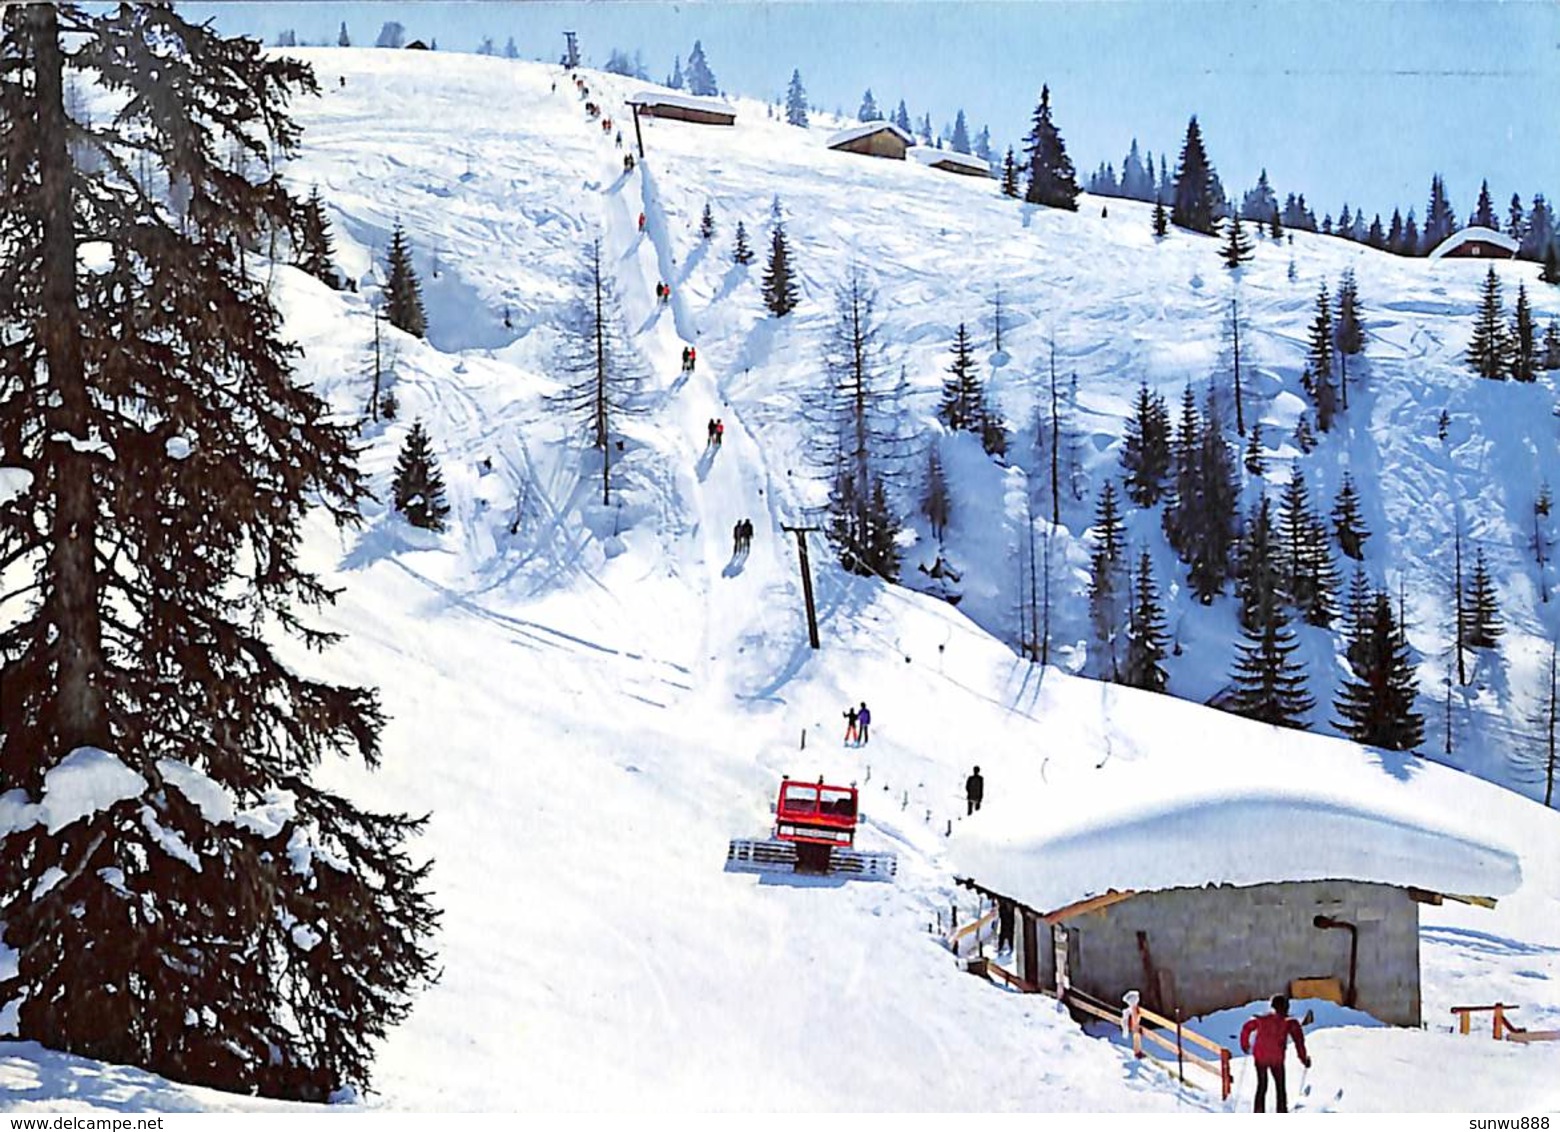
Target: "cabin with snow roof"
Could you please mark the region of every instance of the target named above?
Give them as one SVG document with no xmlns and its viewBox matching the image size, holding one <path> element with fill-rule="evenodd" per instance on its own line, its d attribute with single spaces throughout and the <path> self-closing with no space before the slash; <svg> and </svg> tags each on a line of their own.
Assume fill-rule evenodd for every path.
<svg viewBox="0 0 1560 1132">
<path fill-rule="evenodd" d="M 734 125 L 736 114 L 734 107 L 719 99 L 694 96 L 671 91 L 641 91 L 629 97 L 626 101 L 640 116 L 725 126 Z"/>
<path fill-rule="evenodd" d="M 905 160 L 907 152 L 914 143 L 913 136 L 891 122 L 878 120 L 869 122 L 837 132 L 829 137 L 826 144 L 829 149 L 894 160 Z"/>
<path fill-rule="evenodd" d="M 1286 993 L 1298 998 L 1330 998 L 1395 1026 L 1420 1026 L 1419 907 L 1451 900 L 1488 906 L 1520 885 L 1520 867 L 1513 853 L 1402 810 L 1374 809 L 1332 798 L 1258 793 L 1179 801 L 1173 806 L 1138 811 L 1047 834 L 1016 835 L 1013 823 L 983 831 L 975 821 L 952 844 L 954 864 L 962 884 L 1001 904 L 1015 917 L 1013 974 L 1024 990 L 1042 990 L 1066 999 L 1074 989 L 1104 1004 L 1120 1004 L 1128 991 L 1139 991 L 1144 1006 L 1163 1015 L 1197 1016 Z"/>
<path fill-rule="evenodd" d="M 1514 259 L 1519 251 L 1519 242 L 1506 234 L 1493 229 L 1479 226 L 1470 226 L 1454 233 L 1439 244 L 1429 254 L 1429 259 L 1457 258 Z"/>
<path fill-rule="evenodd" d="M 951 150 L 942 150 L 930 147 L 919 146 L 910 151 L 913 158 L 930 168 L 961 175 L 977 177 L 988 179 L 992 176 L 988 163 L 975 156 Z"/>
</svg>

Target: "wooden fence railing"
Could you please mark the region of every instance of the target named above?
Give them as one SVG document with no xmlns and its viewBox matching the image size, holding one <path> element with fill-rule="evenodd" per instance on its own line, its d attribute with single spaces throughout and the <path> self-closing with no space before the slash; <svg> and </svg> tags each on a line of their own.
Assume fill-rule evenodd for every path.
<svg viewBox="0 0 1560 1132">
<path fill-rule="evenodd" d="M 1495 1040 L 1506 1040 L 1525 1043 L 1532 1042 L 1560 1041 L 1560 1030 L 1542 1031 L 1530 1031 L 1514 1024 L 1506 1017 L 1507 1012 L 1521 1009 L 1516 1005 L 1497 1002 L 1488 1006 L 1452 1007 L 1450 1012 L 1459 1016 L 1459 1034 L 1466 1035 L 1471 1033 L 1472 1014 L 1488 1012 L 1492 1015 L 1491 1037 Z"/>
<path fill-rule="evenodd" d="M 1196 1085 L 1186 1077 L 1187 1066 L 1205 1071 L 1219 1081 L 1221 1099 L 1227 1100 L 1232 1090 L 1231 1051 L 1197 1032 L 1187 1028 L 1182 1022 L 1166 1018 L 1135 1003 L 1123 1009 L 1116 1009 L 1074 988 L 1069 988 L 1063 999 L 1070 1007 L 1123 1028 L 1136 1057 L 1150 1060 L 1164 1068 L 1184 1084 Z M 1159 1055 L 1146 1048 L 1145 1041 L 1164 1049 L 1169 1056 Z"/>
</svg>

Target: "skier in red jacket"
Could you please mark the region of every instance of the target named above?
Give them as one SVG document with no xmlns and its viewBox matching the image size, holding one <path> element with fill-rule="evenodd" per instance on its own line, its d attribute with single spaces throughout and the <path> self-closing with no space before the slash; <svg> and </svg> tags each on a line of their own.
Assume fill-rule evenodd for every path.
<svg viewBox="0 0 1560 1132">
<path fill-rule="evenodd" d="M 1252 1018 L 1244 1024 L 1239 1036 L 1242 1053 L 1251 1053 L 1257 1070 L 1257 1085 L 1253 1112 L 1264 1112 L 1268 1075 L 1273 1077 L 1276 1093 L 1276 1112 L 1288 1112 L 1285 1076 L 1286 1042 L 1293 1037 L 1299 1059 L 1307 1069 L 1312 1064 L 1306 1049 L 1302 1027 L 1298 1022 L 1288 1017 L 1288 997 L 1279 994 L 1271 1000 L 1272 1012 Z"/>
</svg>

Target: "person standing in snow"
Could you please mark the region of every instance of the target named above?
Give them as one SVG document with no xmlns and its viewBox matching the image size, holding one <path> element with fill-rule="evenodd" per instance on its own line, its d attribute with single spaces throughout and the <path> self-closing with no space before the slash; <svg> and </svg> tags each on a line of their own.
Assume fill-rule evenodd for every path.
<svg viewBox="0 0 1560 1132">
<path fill-rule="evenodd" d="M 717 417 L 715 424 L 715 443 L 717 447 L 720 447 L 723 441 L 724 428 L 723 421 Z"/>
<path fill-rule="evenodd" d="M 696 347 L 689 345 L 687 352 L 687 368 L 689 373 L 692 373 L 696 367 L 697 356 L 696 351 Z"/>
<path fill-rule="evenodd" d="M 858 721 L 858 714 L 856 708 L 852 707 L 843 713 L 846 723 L 844 741 L 847 746 L 859 740 Z"/>
<path fill-rule="evenodd" d="M 857 713 L 859 725 L 859 745 L 866 745 L 869 739 L 869 727 L 871 720 L 871 714 L 866 704 L 862 702 Z"/>
<path fill-rule="evenodd" d="M 708 421 L 707 428 L 707 444 L 713 446 L 716 441 L 716 421 L 712 418 Z"/>
<path fill-rule="evenodd" d="M 750 551 L 754 528 L 751 518 L 742 520 L 742 540 L 744 552 Z"/>
<path fill-rule="evenodd" d="M 967 817 L 980 809 L 983 799 L 984 781 L 978 764 L 966 781 Z"/>
<path fill-rule="evenodd" d="M 638 216 L 638 228 L 640 232 L 644 232 L 646 221 L 646 215 L 642 212 Z"/>
<path fill-rule="evenodd" d="M 689 348 L 685 345 L 682 351 L 682 371 L 686 373 L 689 369 Z"/>
<path fill-rule="evenodd" d="M 1273 1077 L 1276 1096 L 1276 1112 L 1288 1112 L 1285 1073 L 1285 1061 L 1287 1040 L 1293 1038 L 1299 1059 L 1307 1069 L 1311 1064 L 1300 1023 L 1288 1017 L 1288 997 L 1281 994 L 1271 998 L 1271 1012 L 1248 1020 L 1241 1029 L 1240 1044 L 1242 1052 L 1252 1054 L 1257 1073 L 1257 1083 L 1253 1112 L 1264 1112 L 1268 1077 Z"/>
</svg>

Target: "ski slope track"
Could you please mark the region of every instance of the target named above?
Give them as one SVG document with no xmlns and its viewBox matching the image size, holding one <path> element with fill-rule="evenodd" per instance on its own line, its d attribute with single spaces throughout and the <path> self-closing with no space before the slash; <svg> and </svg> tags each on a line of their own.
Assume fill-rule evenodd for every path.
<svg viewBox="0 0 1560 1132">
<path fill-rule="evenodd" d="M 432 815 L 417 850 L 433 858 L 442 976 L 382 1047 L 365 1107 L 436 1110 L 1220 1110 L 1216 1095 L 1174 1088 L 1116 1043 L 1087 1035 L 1048 997 L 1015 995 L 961 973 L 928 929 L 960 897 L 946 853 L 965 825 L 962 780 L 980 762 L 993 811 L 1011 783 L 1103 806 L 1147 781 L 1160 801 L 1190 781 L 1264 784 L 1264 758 L 1403 797 L 1488 832 L 1520 857 L 1522 886 L 1495 908 L 1424 907 L 1421 944 L 1427 1033 L 1361 1026 L 1344 1017 L 1313 1034 L 1312 1108 L 1507 1110 L 1560 1104 L 1560 1049 L 1450 1037 L 1450 1005 L 1518 1001 L 1524 1026 L 1560 1028 L 1560 818 L 1507 788 L 1443 766 L 1309 735 L 1294 740 L 1196 705 L 1083 680 L 1087 618 L 1080 599 L 1058 614 L 1055 669 L 1022 664 L 1008 646 L 1022 474 L 950 442 L 956 510 L 947 545 L 966 575 L 962 605 L 840 572 L 820 537 L 811 546 L 824 649 L 808 648 L 795 541 L 780 525 L 812 517 L 823 496 L 798 407 L 820 389 L 833 292 L 854 263 L 878 289 L 889 373 L 905 368 L 908 427 L 929 427 L 956 323 L 981 324 L 998 281 L 1009 307 L 1001 355 L 978 329 L 983 374 L 1013 425 L 1030 419 L 1053 338 L 1063 373 L 1077 373 L 1082 465 L 1097 485 L 1114 469 L 1128 403 L 1143 377 L 1173 398 L 1211 371 L 1230 287 L 1240 287 L 1252 362 L 1250 410 L 1269 423 L 1274 467 L 1287 468 L 1305 335 L 1318 282 L 1357 268 L 1371 342 L 1348 420 L 1306 463 L 1313 499 L 1329 503 L 1345 467 L 1366 485 L 1374 580 L 1406 587 L 1415 649 L 1444 656 L 1444 545 L 1453 498 L 1491 558 L 1510 631 L 1457 711 L 1518 719 L 1560 603 L 1541 603 L 1521 540 L 1538 477 L 1560 485 L 1552 386 L 1478 385 L 1459 366 L 1483 264 L 1409 262 L 1303 234 L 1281 250 L 1265 240 L 1233 283 L 1208 239 L 1178 233 L 1156 248 L 1145 208 L 1113 199 L 1065 215 L 1001 200 L 994 183 L 824 149 L 831 126 L 789 129 L 746 100 L 732 129 L 645 121 L 646 158 L 633 173 L 557 67 L 443 53 L 303 50 L 325 93 L 298 106 L 305 144 L 286 174 L 301 191 L 319 185 L 354 293 L 334 293 L 288 267 L 275 269 L 275 293 L 309 379 L 346 415 L 367 403 L 372 309 L 392 225 L 399 219 L 413 246 L 430 317 L 426 343 L 386 329 L 399 417 L 367 426 L 364 462 L 382 501 L 411 419 L 426 423 L 448 486 L 450 530 L 413 531 L 381 505 L 345 537 L 317 518 L 304 553 L 344 594 L 324 620 L 347 637 L 323 658 L 288 645 L 291 662 L 324 678 L 377 685 L 390 714 L 379 773 L 333 763 L 321 775 L 366 805 Z M 558 413 L 560 326 L 589 242 L 598 240 L 632 346 L 650 377 L 641 412 L 614 422 L 614 500 L 606 507 L 583 423 Z M 899 854 L 897 884 L 724 872 L 727 840 L 767 835 L 776 785 L 784 773 L 860 783 L 866 848 Z M 0 1108 L 278 1108 L 12 1043 L 0 1043 Z M 1193 611 L 1177 589 L 1170 616 L 1184 649 L 1170 669 L 1175 691 L 1200 701 L 1224 684 L 1236 628 L 1229 601 Z M 778 194 L 800 280 L 801 306 L 785 320 L 767 318 L 758 293 Z M 1093 496 L 1065 509 L 1057 586 L 1078 588 Z M 623 97 L 644 84 L 586 71 L 592 95 L 634 140 Z M 1502 264 L 1510 294 L 1526 278 L 1542 324 L 1560 305 L 1525 264 Z M 843 710 L 864 699 L 874 711 L 870 745 L 842 748 Z M 1462 764 L 1486 779 L 1510 781 L 1497 744 L 1479 741 Z M 1324 725 L 1331 697 L 1321 637 L 1305 637 Z M 935 553 L 923 529 L 906 554 L 906 579 Z M 756 262 L 731 263 L 736 221 L 745 222 Z M 750 553 L 735 555 L 730 531 L 744 517 L 756 526 Z M 696 232 L 706 200 L 720 228 L 708 244 Z M 1185 576 L 1159 548 L 1161 585 Z M 1434 436 L 1442 406 L 1455 422 L 1446 445 Z M 1147 540 L 1154 517 L 1134 516 L 1131 538 Z M 706 422 L 719 417 L 725 443 L 706 446 Z M 1211 725 L 1227 740 L 1205 752 L 1198 736 Z M 699 348 L 695 373 L 680 372 L 687 344 Z"/>
</svg>

